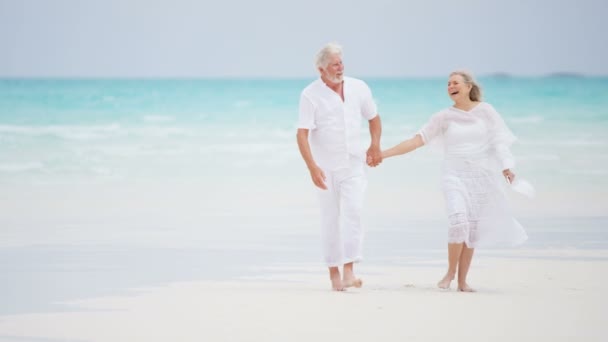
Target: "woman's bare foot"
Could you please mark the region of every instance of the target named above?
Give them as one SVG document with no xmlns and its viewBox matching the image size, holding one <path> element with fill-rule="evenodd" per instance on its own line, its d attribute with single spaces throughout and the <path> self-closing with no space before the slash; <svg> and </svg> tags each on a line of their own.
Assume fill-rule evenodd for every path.
<svg viewBox="0 0 608 342">
<path fill-rule="evenodd" d="M 339 274 L 337 276 L 333 275 L 330 277 L 332 285 L 332 290 L 335 291 L 345 291 L 345 287 L 341 280 L 341 278 Z"/>
<path fill-rule="evenodd" d="M 459 284 L 458 287 L 458 291 L 463 292 L 477 292 L 467 284 L 465 283 L 463 284 Z"/>
<path fill-rule="evenodd" d="M 342 283 L 343 283 L 344 287 L 350 287 L 361 288 L 363 283 L 361 279 L 359 278 L 353 278 L 349 279 L 344 279 Z"/>
<path fill-rule="evenodd" d="M 449 289 L 450 287 L 451 282 L 454 278 L 454 275 L 446 274 L 442 280 L 437 283 L 437 286 L 442 289 Z"/>
</svg>

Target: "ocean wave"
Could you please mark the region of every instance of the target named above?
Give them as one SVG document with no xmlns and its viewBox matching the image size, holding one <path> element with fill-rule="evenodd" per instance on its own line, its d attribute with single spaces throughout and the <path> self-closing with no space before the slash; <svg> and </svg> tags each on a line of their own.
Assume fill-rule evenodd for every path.
<svg viewBox="0 0 608 342">
<path fill-rule="evenodd" d="M 191 136 L 195 133 L 191 130 L 186 128 L 175 126 L 169 126 L 167 127 L 137 127 L 130 130 L 134 134 L 145 137 L 149 137 L 164 138 L 176 136 Z"/>
<path fill-rule="evenodd" d="M 517 157 L 518 160 L 527 161 L 558 161 L 562 159 L 559 155 L 551 154 L 541 154 L 539 155 L 521 155 Z"/>
<path fill-rule="evenodd" d="M 143 118 L 144 121 L 150 123 L 164 123 L 171 122 L 175 121 L 175 118 L 171 116 L 157 115 L 145 115 Z"/>
<path fill-rule="evenodd" d="M 511 117 L 506 119 L 507 122 L 515 124 L 538 124 L 544 121 L 543 117 L 539 115 L 532 115 L 534 116 L 518 117 Z"/>
<path fill-rule="evenodd" d="M 82 155 L 86 153 L 87 156 L 95 156 L 99 154 L 103 156 L 121 157 L 126 158 L 146 156 L 182 156 L 191 152 L 183 146 L 167 146 L 132 144 L 119 144 L 121 145 L 101 146 L 84 149 L 78 152 L 78 154 Z M 94 160 L 89 158 L 91 162 L 102 162 L 103 158 L 96 157 Z"/>
<path fill-rule="evenodd" d="M 224 152 L 234 152 L 246 154 L 257 154 L 264 153 L 275 154 L 281 151 L 291 150 L 298 151 L 294 144 L 278 143 L 234 143 L 232 144 L 224 144 L 208 145 L 200 148 L 199 151 L 203 153 Z"/>
<path fill-rule="evenodd" d="M 133 126 L 129 127 L 115 123 L 106 125 L 60 125 L 38 126 L 0 125 L 0 136 L 27 136 L 31 137 L 52 136 L 67 140 L 80 141 L 99 140 L 131 135 L 143 137 L 162 138 L 178 136 L 191 136 L 196 135 L 194 130 L 188 128 L 176 126 L 149 127 L 143 126 Z"/>
<path fill-rule="evenodd" d="M 0 125 L 0 134 L 15 135 L 38 136 L 42 136 L 49 135 L 58 137 L 67 140 L 90 140 L 104 138 L 116 134 L 121 130 L 121 126 L 118 124 L 110 124 L 108 125 L 89 126 L 65 125 L 33 126 L 4 125 Z"/>
<path fill-rule="evenodd" d="M 45 166 L 40 162 L 28 162 L 26 163 L 14 163 L 0 164 L 0 172 L 15 173 L 26 171 L 29 171 L 41 169 Z"/>
<path fill-rule="evenodd" d="M 284 129 L 275 129 L 270 132 L 271 136 L 278 138 L 289 139 L 293 139 L 295 140 L 297 129 L 290 130 Z"/>
<path fill-rule="evenodd" d="M 602 169 L 586 169 L 582 168 L 580 169 L 565 169 L 561 172 L 571 175 L 594 176 L 603 176 L 608 174 L 608 170 Z"/>
<path fill-rule="evenodd" d="M 241 169 L 249 169 L 253 167 L 259 166 L 272 167 L 277 167 L 285 165 L 290 164 L 293 159 L 291 158 L 261 158 L 259 159 L 241 159 L 233 161 L 231 165 L 236 168 Z"/>
<path fill-rule="evenodd" d="M 237 108 L 245 108 L 250 107 L 252 103 L 250 101 L 246 100 L 239 100 L 234 103 L 233 106 Z"/>
<path fill-rule="evenodd" d="M 520 141 L 522 145 L 543 146 L 604 146 L 608 145 L 608 141 L 604 140 L 597 140 L 577 139 L 565 138 L 558 140 L 524 140 Z"/>
</svg>

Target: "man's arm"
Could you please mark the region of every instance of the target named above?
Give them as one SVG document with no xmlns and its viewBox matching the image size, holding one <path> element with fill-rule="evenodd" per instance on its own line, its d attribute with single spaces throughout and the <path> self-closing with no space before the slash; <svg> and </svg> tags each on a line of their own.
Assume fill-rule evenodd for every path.
<svg viewBox="0 0 608 342">
<path fill-rule="evenodd" d="M 379 165 L 382 161 L 382 155 L 380 147 L 380 141 L 382 129 L 380 116 L 376 115 L 373 119 L 369 120 L 369 127 L 371 138 L 371 143 L 369 148 L 367 151 L 367 156 L 368 164 L 373 167 Z"/>
<path fill-rule="evenodd" d="M 326 178 L 324 173 L 320 167 L 316 164 L 313 157 L 308 139 L 309 130 L 300 128 L 297 132 L 297 141 L 300 152 L 310 172 L 313 183 L 318 187 L 325 190 L 327 189 L 325 182 Z"/>
</svg>

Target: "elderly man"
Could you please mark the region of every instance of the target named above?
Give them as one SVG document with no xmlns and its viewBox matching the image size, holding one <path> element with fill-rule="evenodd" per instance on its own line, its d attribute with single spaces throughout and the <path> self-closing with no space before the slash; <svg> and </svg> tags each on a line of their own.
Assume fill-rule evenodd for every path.
<svg viewBox="0 0 608 342">
<path fill-rule="evenodd" d="M 362 260 L 362 249 L 363 231 L 361 216 L 367 179 L 366 158 L 371 166 L 377 166 L 382 160 L 380 147 L 381 123 L 370 89 L 364 81 L 343 76 L 342 47 L 332 43 L 323 47 L 316 56 L 316 66 L 321 76 L 302 91 L 300 100 L 297 139 L 300 152 L 308 168 L 313 182 L 318 189 L 321 211 L 321 237 L 325 262 L 328 267 L 333 290 L 342 291 L 349 287 L 362 287 L 362 281 L 355 276 L 353 264 Z M 360 136 L 362 118 L 368 121 L 371 138 L 371 144 L 365 155 Z M 342 275 L 339 268 L 343 266 Z"/>
</svg>

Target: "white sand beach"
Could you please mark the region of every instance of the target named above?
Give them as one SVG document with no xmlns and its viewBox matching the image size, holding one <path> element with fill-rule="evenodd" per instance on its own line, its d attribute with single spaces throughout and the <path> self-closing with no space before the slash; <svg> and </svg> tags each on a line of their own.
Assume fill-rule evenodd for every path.
<svg viewBox="0 0 608 342">
<path fill-rule="evenodd" d="M 190 1 L 70 1 L 0 0 L 0 317 L 0 342 L 608 342 L 608 62 L 605 30 L 608 1 L 358 1 Z M 532 185 L 537 195 L 530 199 L 505 181 L 512 213 L 528 234 L 528 241 L 515 249 L 476 249 L 468 279 L 474 294 L 436 288 L 446 269 L 451 210 L 442 187 L 452 151 L 470 168 L 487 152 L 505 152 L 496 132 L 503 120 L 516 137 L 512 149 L 515 165 L 504 157 L 501 164 Z M 367 184 L 363 209 L 363 262 L 354 268 L 364 287 L 341 292 L 332 291 L 323 256 L 319 194 L 298 144 L 297 128 L 308 127 L 315 165 L 336 170 L 324 161 L 360 155 L 371 145 L 376 113 L 381 117 L 381 150 L 409 140 L 435 120 L 451 148 L 442 148 L 425 133 L 425 147 L 365 170 Z M 461 112 L 461 129 L 450 129 L 437 113 L 466 101 L 466 81 L 447 89 L 451 71 L 465 69 L 475 74 L 483 93 L 477 100 L 491 104 L 504 120 L 472 110 Z M 359 78 L 370 88 L 346 80 L 334 95 L 319 81 L 319 102 L 311 101 L 305 89 L 321 76 L 315 54 L 329 40 L 344 46 L 343 60 L 331 74 L 336 86 L 341 76 Z M 469 169 L 475 199 L 462 204 L 472 221 L 471 208 L 491 201 L 486 174 Z M 316 142 L 327 142 L 327 149 L 315 149 Z M 350 211 L 347 205 L 337 207 L 342 215 Z"/>
<path fill-rule="evenodd" d="M 173 283 L 166 286 L 135 289 L 131 295 L 87 299 L 68 303 L 70 309 L 66 311 L 0 316 L 0 341 L 277 341 L 532 341 L 605 341 L 608 336 L 608 295 L 604 287 L 608 280 L 608 250 L 525 250 L 485 253 L 474 260 L 469 282 L 479 291 L 475 293 L 460 293 L 454 290 L 439 290 L 434 285 L 443 273 L 443 264 L 438 261 L 411 263 L 407 266 L 360 265 L 360 274 L 364 279 L 364 287 L 341 293 L 330 291 L 323 268 L 308 265 L 292 266 L 272 270 L 259 269 L 260 277 L 231 281 L 202 281 Z"/>
</svg>

